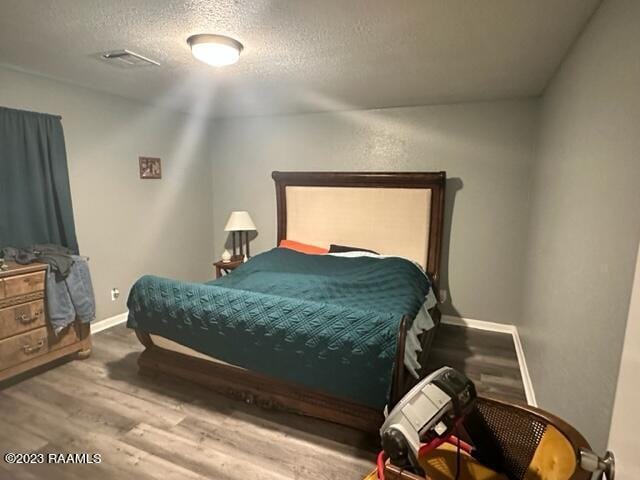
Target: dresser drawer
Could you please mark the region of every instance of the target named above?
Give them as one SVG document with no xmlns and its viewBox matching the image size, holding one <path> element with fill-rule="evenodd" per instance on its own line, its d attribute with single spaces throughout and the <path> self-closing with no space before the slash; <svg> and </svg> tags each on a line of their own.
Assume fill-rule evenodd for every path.
<svg viewBox="0 0 640 480">
<path fill-rule="evenodd" d="M 6 339 L 0 341 L 0 358 L 2 362 L 1 368 L 7 368 L 31 359 L 47 352 L 47 338 L 48 334 L 46 326 Z"/>
<path fill-rule="evenodd" d="M 30 293 L 43 292 L 45 287 L 45 270 L 36 272 L 8 277 L 3 279 L 4 288 L 0 288 L 0 298 L 7 298 L 30 294 Z"/>
<path fill-rule="evenodd" d="M 46 318 L 44 300 L 38 300 L 31 302 L 7 308 L 0 309 L 0 339 L 2 339 L 40 327 L 46 326 Z"/>
<path fill-rule="evenodd" d="M 0 341 L 0 370 L 11 367 L 45 354 L 49 352 L 77 342 L 79 338 L 75 325 L 72 325 L 61 335 L 57 337 L 46 327 L 41 327 Z"/>
</svg>

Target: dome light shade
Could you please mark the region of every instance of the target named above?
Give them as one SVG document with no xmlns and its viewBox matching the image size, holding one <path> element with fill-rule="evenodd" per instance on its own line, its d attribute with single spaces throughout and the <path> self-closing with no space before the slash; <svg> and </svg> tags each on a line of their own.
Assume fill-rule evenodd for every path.
<svg viewBox="0 0 640 480">
<path fill-rule="evenodd" d="M 187 42 L 191 48 L 192 54 L 195 58 L 202 62 L 212 66 L 219 67 L 233 64 L 237 62 L 243 47 L 241 43 L 232 38 L 220 35 L 208 34 L 199 34 L 188 37 Z"/>
</svg>

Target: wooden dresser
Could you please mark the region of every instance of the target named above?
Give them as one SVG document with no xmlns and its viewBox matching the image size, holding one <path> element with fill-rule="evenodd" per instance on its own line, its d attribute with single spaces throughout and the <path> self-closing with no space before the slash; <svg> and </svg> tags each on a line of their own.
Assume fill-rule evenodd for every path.
<svg viewBox="0 0 640 480">
<path fill-rule="evenodd" d="M 65 356 L 74 355 L 78 358 L 85 358 L 90 354 L 91 342 L 89 325 L 76 322 L 65 329 L 56 336 L 47 320 L 45 286 L 46 264 L 19 265 L 8 261 L 9 270 L 0 271 L 0 382 L 16 375 Z"/>
</svg>

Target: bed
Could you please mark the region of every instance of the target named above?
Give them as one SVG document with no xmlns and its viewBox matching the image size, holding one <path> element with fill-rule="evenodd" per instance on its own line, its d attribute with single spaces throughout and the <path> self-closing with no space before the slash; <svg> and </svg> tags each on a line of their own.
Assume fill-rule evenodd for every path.
<svg viewBox="0 0 640 480">
<path fill-rule="evenodd" d="M 196 284 L 148 276 L 139 279 L 130 292 L 128 324 L 146 348 L 139 358 L 140 373 L 178 375 L 227 395 L 263 406 L 313 416 L 368 431 L 375 431 L 382 421 L 384 405 L 393 405 L 421 374 L 440 319 L 435 297 L 438 288 L 445 179 L 445 172 L 427 173 L 274 172 L 277 206 L 277 240 L 292 239 L 314 245 L 355 245 L 380 252 L 379 256 L 358 252 L 340 255 L 308 255 L 278 247 L 258 255 L 226 277 L 214 282 Z"/>
</svg>

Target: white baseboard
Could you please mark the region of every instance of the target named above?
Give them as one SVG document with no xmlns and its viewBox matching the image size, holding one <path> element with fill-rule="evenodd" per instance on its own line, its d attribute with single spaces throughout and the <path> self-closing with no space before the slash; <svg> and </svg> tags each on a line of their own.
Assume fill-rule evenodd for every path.
<svg viewBox="0 0 640 480">
<path fill-rule="evenodd" d="M 442 323 L 445 324 L 488 331 L 511 334 L 513 339 L 514 345 L 527 401 L 530 406 L 537 406 L 537 403 L 533 386 L 527 365 L 522 345 L 517 328 L 515 325 L 492 322 L 446 315 L 442 315 Z"/>
<path fill-rule="evenodd" d="M 123 323 L 127 321 L 128 315 L 128 311 L 120 314 L 95 322 L 91 324 L 91 334 L 95 334 L 102 331 L 115 326 Z"/>
<path fill-rule="evenodd" d="M 513 339 L 519 365 L 528 405 L 538 407 L 537 402 L 531 378 L 528 369 L 521 341 L 517 328 L 514 325 Z"/>
<path fill-rule="evenodd" d="M 450 325 L 461 326 L 474 329 L 496 332 L 514 334 L 512 333 L 518 329 L 513 325 L 472 319 L 446 315 L 442 315 L 442 323 Z"/>
</svg>

